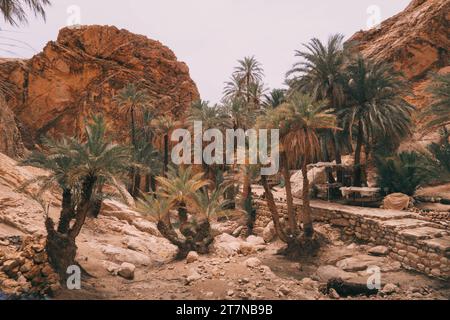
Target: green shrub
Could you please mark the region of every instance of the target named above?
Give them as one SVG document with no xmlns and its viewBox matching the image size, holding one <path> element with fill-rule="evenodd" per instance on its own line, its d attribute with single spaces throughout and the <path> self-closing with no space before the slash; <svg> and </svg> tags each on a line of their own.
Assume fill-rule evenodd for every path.
<svg viewBox="0 0 450 320">
<path fill-rule="evenodd" d="M 433 155 L 439 163 L 440 167 L 441 165 L 442 170 L 445 170 L 447 175 L 450 174 L 450 144 L 448 140 L 448 137 L 444 136 L 441 142 L 439 143 L 432 143 L 428 148 L 429 150 Z"/>
<path fill-rule="evenodd" d="M 376 164 L 378 171 L 378 184 L 385 193 L 403 193 L 412 196 L 420 185 L 428 183 L 437 177 L 438 169 L 436 162 L 421 154 L 414 152 L 404 152 L 387 158 L 377 157 Z"/>
</svg>

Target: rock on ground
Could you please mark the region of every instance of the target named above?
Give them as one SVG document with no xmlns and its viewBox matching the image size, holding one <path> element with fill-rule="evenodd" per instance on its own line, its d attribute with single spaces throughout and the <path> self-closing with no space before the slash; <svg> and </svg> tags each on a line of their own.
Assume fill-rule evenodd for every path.
<svg viewBox="0 0 450 320">
<path fill-rule="evenodd" d="M 190 251 L 192 252 L 189 252 L 187 256 L 186 261 L 188 264 L 191 263 L 198 261 L 199 257 L 198 253 L 194 251 Z"/>
<path fill-rule="evenodd" d="M 124 278 L 129 280 L 133 280 L 135 275 L 136 266 L 134 264 L 128 263 L 124 262 L 126 263 L 122 263 L 118 271 L 118 275 Z"/>
<path fill-rule="evenodd" d="M 389 248 L 384 246 L 377 246 L 372 248 L 367 252 L 371 255 L 376 256 L 387 256 L 389 253 Z"/>
<path fill-rule="evenodd" d="M 257 268 L 261 266 L 262 264 L 262 262 L 257 258 L 250 258 L 245 261 L 245 265 L 250 268 Z"/>
</svg>

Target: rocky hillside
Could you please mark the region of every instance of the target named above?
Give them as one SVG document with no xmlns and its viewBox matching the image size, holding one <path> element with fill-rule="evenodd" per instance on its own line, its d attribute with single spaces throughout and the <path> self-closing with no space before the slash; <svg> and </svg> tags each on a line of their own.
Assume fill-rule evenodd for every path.
<svg viewBox="0 0 450 320">
<path fill-rule="evenodd" d="M 365 32 L 361 31 L 356 34 L 348 41 L 357 45 L 365 56 L 381 61 L 386 61 L 392 63 L 396 69 L 401 71 L 411 83 L 414 94 L 410 99 L 411 103 L 420 108 L 429 104 L 429 96 L 426 90 L 429 83 L 430 72 L 450 72 L 449 66 L 450 56 L 449 52 L 450 44 L 449 32 L 450 28 L 450 0 L 414 0 L 404 11 L 383 22 L 379 28 L 375 28 Z"/>
<path fill-rule="evenodd" d="M 86 26 L 75 29 L 67 28 L 61 30 L 56 41 L 49 42 L 41 53 L 28 60 L 0 60 L 0 81 L 5 82 L 7 104 L 15 115 L 22 134 L 23 141 L 27 147 L 33 146 L 43 134 L 52 133 L 57 134 L 61 133 L 72 134 L 80 132 L 84 118 L 92 112 L 103 112 L 118 135 L 122 135 L 127 132 L 127 123 L 123 114 L 120 114 L 112 100 L 117 91 L 129 83 L 139 82 L 141 86 L 147 88 L 153 106 L 160 112 L 169 112 L 175 116 L 179 115 L 195 100 L 200 97 L 195 84 L 189 76 L 189 70 L 186 64 L 178 61 L 173 52 L 159 42 L 110 26 Z"/>
</svg>

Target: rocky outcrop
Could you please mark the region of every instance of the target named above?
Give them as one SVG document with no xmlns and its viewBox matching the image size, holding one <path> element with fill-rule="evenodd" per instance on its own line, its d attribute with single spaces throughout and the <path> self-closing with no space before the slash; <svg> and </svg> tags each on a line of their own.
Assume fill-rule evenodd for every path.
<svg viewBox="0 0 450 320">
<path fill-rule="evenodd" d="M 423 80 L 431 70 L 436 71 L 448 65 L 450 56 L 449 57 L 450 40 L 448 36 L 450 11 L 450 2 L 446 0 L 414 0 L 404 11 L 383 22 L 379 28 L 374 28 L 366 32 L 362 31 L 355 34 L 348 42 L 355 43 L 365 56 L 381 61 L 391 62 L 398 69 L 409 79 L 415 81 Z"/>
<path fill-rule="evenodd" d="M 430 77 L 432 72 L 445 73 L 450 72 L 449 62 L 450 58 L 449 50 L 450 46 L 450 40 L 448 33 L 450 26 L 450 2 L 446 0 L 413 0 L 404 11 L 386 20 L 377 28 L 356 33 L 348 42 L 348 44 L 356 45 L 363 55 L 377 60 L 389 62 L 409 80 L 412 92 L 407 94 L 407 100 L 419 110 L 429 105 L 431 100 L 428 90 L 430 83 Z M 421 128 L 427 119 L 422 116 L 415 115 L 416 131 L 413 136 L 402 144 L 400 151 L 418 150 L 423 152 L 429 143 L 439 140 L 439 134 L 431 132 L 424 136 Z"/>
<path fill-rule="evenodd" d="M 22 141 L 20 132 L 17 126 L 14 115 L 7 105 L 3 97 L 0 94 L 0 152 L 5 154 L 11 157 L 16 158 L 23 156 L 25 151 Z"/>
<path fill-rule="evenodd" d="M 2 234 L 3 224 L 27 234 L 43 235 L 45 233 L 44 222 L 44 210 L 37 199 L 34 199 L 23 190 L 20 189 L 26 182 L 36 178 L 47 174 L 45 171 L 30 167 L 22 167 L 14 160 L 1 153 L 0 154 L 0 237 Z M 47 192 L 42 196 L 42 200 L 51 205 L 52 212 L 55 205 L 59 205 L 57 200 L 53 194 Z M 38 186 L 32 185 L 26 189 L 31 194 L 38 194 Z"/>
<path fill-rule="evenodd" d="M 128 132 L 126 118 L 113 102 L 114 95 L 128 83 L 139 83 L 140 87 L 147 89 L 149 97 L 149 103 L 157 112 L 179 116 L 184 112 L 193 101 L 200 97 L 195 84 L 189 76 L 189 70 L 186 64 L 178 61 L 173 52 L 159 42 L 110 26 L 84 26 L 77 28 L 65 28 L 61 30 L 56 41 L 49 42 L 41 53 L 28 60 L 4 60 L 0 62 L 0 81 L 4 82 L 8 89 L 7 102 L 19 122 L 25 145 L 32 146 L 38 141 L 40 136 L 48 133 L 59 134 L 73 134 L 80 133 L 86 116 L 92 113 L 103 113 L 119 139 Z"/>
</svg>

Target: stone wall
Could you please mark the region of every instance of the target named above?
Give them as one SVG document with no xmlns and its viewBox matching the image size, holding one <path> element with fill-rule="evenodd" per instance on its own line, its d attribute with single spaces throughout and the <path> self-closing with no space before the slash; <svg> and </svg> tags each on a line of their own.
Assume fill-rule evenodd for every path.
<svg viewBox="0 0 450 320">
<path fill-rule="evenodd" d="M 450 279 L 450 237 L 449 232 L 438 225 L 428 221 L 421 220 L 417 214 L 399 211 L 354 207 L 320 201 L 312 201 L 313 220 L 328 223 L 336 227 L 341 228 L 343 237 L 347 239 L 351 238 L 377 245 L 383 245 L 390 248 L 390 257 L 402 263 L 403 268 L 414 270 L 436 278 Z M 255 203 L 257 210 L 256 230 L 262 230 L 271 220 L 271 215 L 264 199 L 256 199 Z M 281 217 L 287 213 L 286 203 L 279 202 L 277 204 Z M 301 212 L 302 206 L 301 201 L 295 200 L 295 207 L 297 212 Z"/>
<path fill-rule="evenodd" d="M 0 293 L 15 298 L 28 298 L 32 299 L 50 296 L 60 288 L 58 275 L 53 270 L 49 264 L 47 254 L 45 250 L 45 239 L 32 237 L 13 237 L 11 238 L 0 238 Z"/>
</svg>

